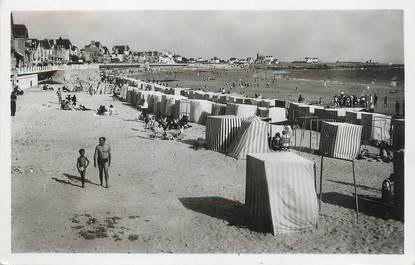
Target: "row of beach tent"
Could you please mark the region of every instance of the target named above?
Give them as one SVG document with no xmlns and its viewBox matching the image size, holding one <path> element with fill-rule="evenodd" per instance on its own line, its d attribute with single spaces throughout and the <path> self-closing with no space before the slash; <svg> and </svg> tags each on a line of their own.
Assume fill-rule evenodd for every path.
<svg viewBox="0 0 415 265">
<path fill-rule="evenodd" d="M 294 121 L 296 120 L 303 121 L 307 130 L 321 131 L 321 121 L 338 122 L 345 122 L 362 126 L 362 140 L 366 142 L 375 141 L 383 141 L 390 142 L 394 145 L 404 146 L 404 119 L 394 119 L 390 116 L 377 113 L 369 113 L 357 108 L 346 108 L 332 109 L 317 105 L 310 105 L 303 103 L 292 102 L 287 100 L 271 99 L 245 98 L 240 95 L 216 93 L 177 87 L 173 88 L 154 83 L 150 83 L 130 78 L 125 78 L 129 85 L 122 86 L 120 94 L 122 99 L 137 107 L 146 100 L 149 106 L 150 111 L 180 118 L 183 114 L 188 116 L 191 122 L 202 124 L 206 125 L 208 116 L 233 115 L 238 117 L 247 118 L 255 116 L 262 118 L 268 118 L 269 122 L 276 122 L 288 120 Z M 271 126 L 269 133 L 273 134 L 282 130 L 282 126 Z"/>
</svg>

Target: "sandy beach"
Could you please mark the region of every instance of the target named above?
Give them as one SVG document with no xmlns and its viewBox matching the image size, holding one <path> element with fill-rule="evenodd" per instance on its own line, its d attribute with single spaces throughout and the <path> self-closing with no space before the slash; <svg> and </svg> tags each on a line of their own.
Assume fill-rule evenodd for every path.
<svg viewBox="0 0 415 265">
<path fill-rule="evenodd" d="M 360 222 L 356 225 L 351 168 L 351 164 L 343 161 L 327 159 L 325 163 L 323 204 L 316 229 L 299 233 L 275 235 L 248 230 L 244 208 L 246 162 L 204 149 L 195 151 L 192 147 L 194 139 L 205 136 L 205 127 L 197 124 L 186 130 L 184 140 L 178 141 L 151 139 L 142 122 L 136 120 L 140 112 L 125 103 L 113 101 L 109 94 L 91 96 L 84 92 L 76 93 L 79 103 L 94 110 L 101 105 L 114 104 L 116 116 L 97 116 L 94 111 L 60 111 L 55 92 L 33 88 L 25 91 L 24 95 L 18 97 L 16 117 L 12 117 L 12 163 L 11 167 L 12 187 L 12 252 L 45 252 L 158 253 L 364 253 L 401 254 L 404 250 L 404 223 L 386 214 L 380 201 L 382 181 L 392 173 L 392 163 L 362 160 L 356 161 L 356 169 L 361 212 Z M 88 181 L 83 189 L 75 166 L 79 148 L 85 148 L 87 156 L 92 163 L 94 150 L 100 136 L 105 136 L 112 148 L 113 160 L 110 169 L 109 190 L 99 186 L 98 171 L 92 164 L 88 167 L 86 176 Z M 316 162 L 319 173 L 320 157 L 302 151 L 301 156 Z"/>
</svg>

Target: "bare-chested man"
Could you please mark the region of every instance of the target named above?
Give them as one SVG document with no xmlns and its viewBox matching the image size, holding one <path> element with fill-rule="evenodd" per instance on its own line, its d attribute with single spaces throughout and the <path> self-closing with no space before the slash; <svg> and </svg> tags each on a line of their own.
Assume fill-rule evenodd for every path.
<svg viewBox="0 0 415 265">
<path fill-rule="evenodd" d="M 99 171 L 100 185 L 103 186 L 103 170 L 105 175 L 106 188 L 108 188 L 108 180 L 109 176 L 108 169 L 110 167 L 111 161 L 111 150 L 110 146 L 105 143 L 106 139 L 105 137 L 100 137 L 99 140 L 99 144 L 96 146 L 94 156 L 94 167 L 98 166 Z"/>
</svg>

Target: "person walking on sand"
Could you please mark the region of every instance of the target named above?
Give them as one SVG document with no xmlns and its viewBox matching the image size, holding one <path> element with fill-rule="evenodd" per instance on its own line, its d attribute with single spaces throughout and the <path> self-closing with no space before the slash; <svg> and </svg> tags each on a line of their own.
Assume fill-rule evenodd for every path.
<svg viewBox="0 0 415 265">
<path fill-rule="evenodd" d="M 91 96 L 93 96 L 93 89 L 92 85 L 90 85 L 88 90 L 89 90 L 90 97 Z"/>
<path fill-rule="evenodd" d="M 56 93 L 58 97 L 59 104 L 61 104 L 62 98 L 61 88 L 59 87 Z"/>
<path fill-rule="evenodd" d="M 103 173 L 105 174 L 105 178 L 106 188 L 108 188 L 108 181 L 109 177 L 108 168 L 110 167 L 111 161 L 111 150 L 110 146 L 106 144 L 106 138 L 104 137 L 100 137 L 99 140 L 99 144 L 96 146 L 94 156 L 94 168 L 95 166 L 96 168 L 98 164 L 99 173 L 100 185 L 103 186 Z"/>
<path fill-rule="evenodd" d="M 14 90 L 11 94 L 10 101 L 11 99 L 11 116 L 15 116 L 16 110 L 16 105 L 17 97 L 15 92 Z"/>
<path fill-rule="evenodd" d="M 79 173 L 80 173 L 82 185 L 82 188 L 84 188 L 85 184 L 85 180 L 86 168 L 88 167 L 89 163 L 89 161 L 87 157 L 85 157 L 85 151 L 84 149 L 80 149 L 79 151 L 80 157 L 78 157 L 77 162 L 77 168 Z"/>
</svg>

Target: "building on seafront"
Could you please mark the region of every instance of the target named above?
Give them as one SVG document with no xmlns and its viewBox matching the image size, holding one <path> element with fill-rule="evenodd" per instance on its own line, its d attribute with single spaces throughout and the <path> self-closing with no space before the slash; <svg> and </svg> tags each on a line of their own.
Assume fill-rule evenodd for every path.
<svg viewBox="0 0 415 265">
<path fill-rule="evenodd" d="M 11 66 L 12 68 L 16 68 L 23 67 L 24 65 L 28 60 L 27 56 L 26 55 L 26 47 L 25 49 L 26 41 L 29 36 L 27 27 L 23 24 L 14 24 L 13 17 L 11 14 Z"/>
<path fill-rule="evenodd" d="M 111 55 L 107 47 L 102 45 L 100 41 L 97 41 L 91 40 L 90 44 L 86 45 L 82 50 L 82 54 L 81 56 L 84 60 L 85 62 L 100 63 L 106 63 L 111 62 Z"/>
</svg>

